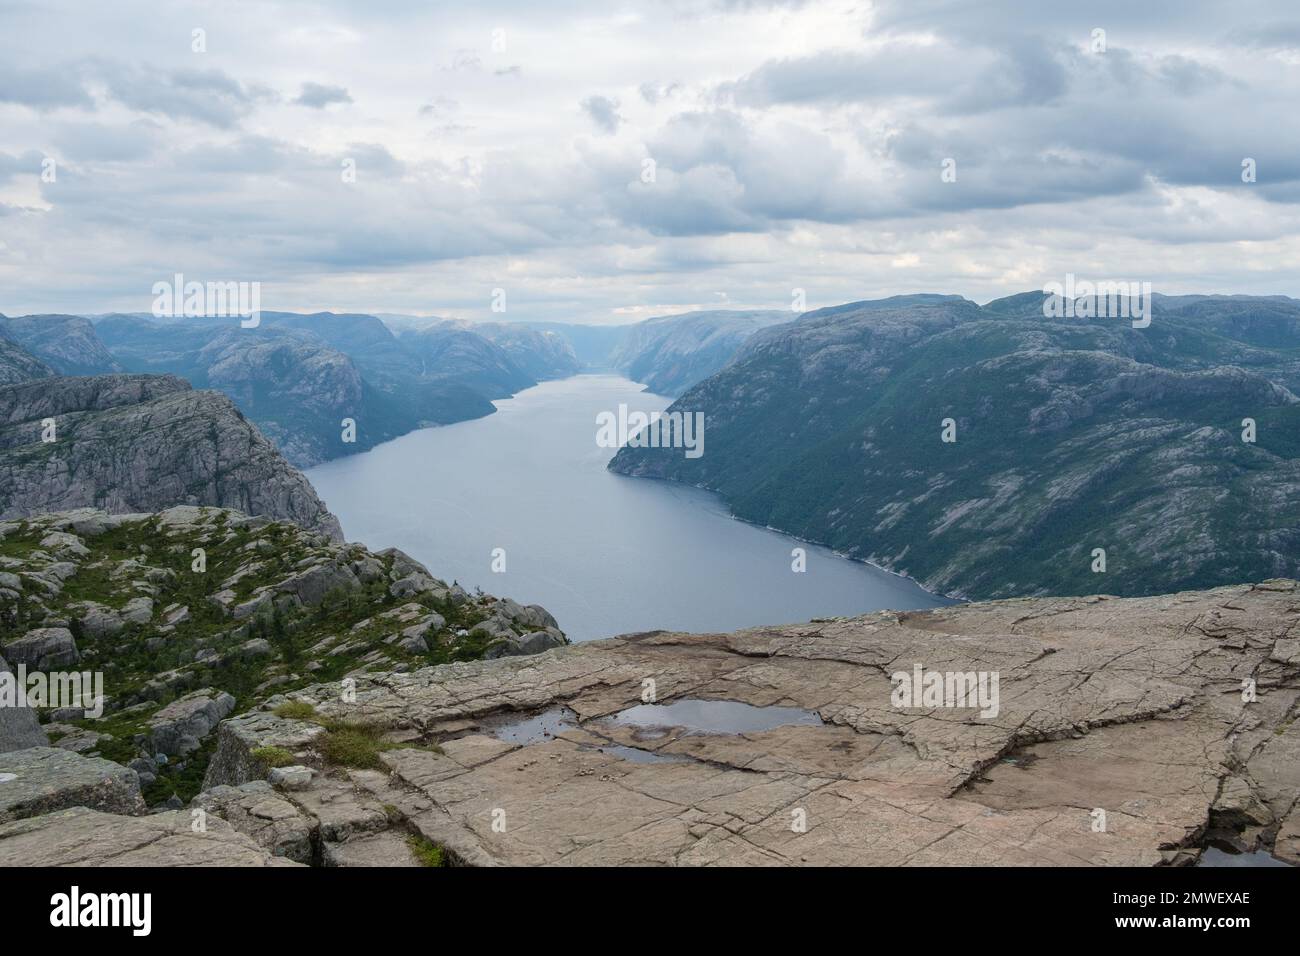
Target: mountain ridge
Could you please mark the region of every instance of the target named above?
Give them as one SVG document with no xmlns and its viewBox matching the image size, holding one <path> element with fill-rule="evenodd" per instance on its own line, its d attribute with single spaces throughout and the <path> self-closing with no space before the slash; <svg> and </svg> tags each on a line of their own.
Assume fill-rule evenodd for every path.
<svg viewBox="0 0 1300 956">
<path fill-rule="evenodd" d="M 1133 330 L 1127 321 L 1044 319 L 1041 294 L 981 307 L 965 299 L 888 300 L 818 310 L 751 336 L 727 367 L 684 394 L 669 410 L 705 413 L 707 454 L 692 461 L 673 449 L 623 448 L 609 464 L 615 472 L 683 481 L 721 493 L 736 515 L 913 577 L 934 592 L 979 599 L 1052 593 L 1149 593 L 1300 573 L 1300 413 L 1295 396 L 1300 346 L 1263 348 L 1225 334 L 1241 326 L 1200 302 L 1156 303 L 1152 327 Z M 1286 331 L 1300 305 L 1268 301 L 1267 310 L 1287 313 L 1268 322 Z M 1241 442 L 1244 418 L 1257 422 L 1253 442 Z M 1097 548 L 1106 551 L 1106 572 L 1092 572 Z M 951 418 L 955 442 L 941 440 Z"/>
</svg>

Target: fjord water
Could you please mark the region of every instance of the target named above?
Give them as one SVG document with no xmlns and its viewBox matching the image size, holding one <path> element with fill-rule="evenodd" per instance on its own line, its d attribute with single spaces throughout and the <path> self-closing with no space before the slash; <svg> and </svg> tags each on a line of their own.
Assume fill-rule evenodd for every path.
<svg viewBox="0 0 1300 956">
<path fill-rule="evenodd" d="M 716 631 L 889 609 L 918 609 L 947 603 L 906 579 L 732 518 L 718 497 L 698 489 L 613 474 L 604 468 L 616 450 L 596 445 L 598 413 L 617 413 L 620 402 L 645 413 L 664 409 L 670 401 L 616 375 L 583 375 L 542 384 L 496 404 L 499 411 L 486 418 L 415 432 L 362 453 L 312 468 L 307 476 L 343 526 L 346 537 L 375 549 L 396 546 L 424 563 L 436 577 L 549 609 L 573 641 L 653 629 Z M 807 571 L 793 573 L 791 550 L 807 549 Z M 492 571 L 494 549 L 504 550 L 505 573 Z"/>
</svg>

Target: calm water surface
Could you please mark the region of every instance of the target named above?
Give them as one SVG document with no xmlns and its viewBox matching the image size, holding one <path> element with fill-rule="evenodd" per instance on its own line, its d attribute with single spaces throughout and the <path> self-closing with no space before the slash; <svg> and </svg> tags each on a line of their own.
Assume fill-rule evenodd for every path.
<svg viewBox="0 0 1300 956">
<path fill-rule="evenodd" d="M 427 565 L 435 576 L 549 609 L 573 641 L 653 629 L 712 631 L 890 609 L 917 609 L 946 603 L 908 580 L 731 518 L 716 495 L 672 483 L 619 476 L 604 469 L 614 450 L 596 446 L 596 415 L 625 403 L 633 410 L 661 411 L 670 401 L 616 375 L 585 375 L 540 385 L 497 404 L 498 412 L 483 419 L 415 432 L 357 455 L 312 468 L 306 475 L 342 523 L 347 538 L 375 549 L 396 546 Z M 807 548 L 807 572 L 791 572 L 791 549 Z M 493 549 L 505 550 L 505 573 L 492 571 Z"/>
</svg>

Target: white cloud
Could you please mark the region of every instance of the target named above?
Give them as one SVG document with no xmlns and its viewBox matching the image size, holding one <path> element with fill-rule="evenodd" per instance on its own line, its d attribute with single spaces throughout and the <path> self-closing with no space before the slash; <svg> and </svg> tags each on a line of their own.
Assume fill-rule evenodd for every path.
<svg viewBox="0 0 1300 956">
<path fill-rule="evenodd" d="M 970 5 L 931 0 L 639 3 L 634 1 L 467 5 L 265 2 L 231 11 L 191 1 L 160 6 L 133 0 L 102 7 L 52 0 L 0 7 L 0 311 L 144 309 L 152 282 L 174 271 L 262 281 L 269 307 L 487 315 L 491 288 L 509 286 L 512 317 L 613 321 L 683 303 L 783 308 L 797 285 L 817 304 L 920 290 L 993 298 L 1067 271 L 1147 277 L 1162 291 L 1299 292 L 1293 278 L 1300 255 L 1300 128 L 1287 121 L 1299 92 L 1300 21 L 1282 1 L 1245 0 L 1231 9 L 1200 0 L 1026 6 L 1006 0 Z M 1092 54 L 1088 41 L 1095 26 L 1107 29 L 1108 51 Z M 1241 183 L 1241 161 L 1255 159 L 1259 182 Z M 45 157 L 58 159 L 57 181 L 39 179 Z M 206 53 L 192 51 L 192 29 L 206 30 Z M 955 160 L 956 182 L 940 180 L 944 160 Z"/>
</svg>

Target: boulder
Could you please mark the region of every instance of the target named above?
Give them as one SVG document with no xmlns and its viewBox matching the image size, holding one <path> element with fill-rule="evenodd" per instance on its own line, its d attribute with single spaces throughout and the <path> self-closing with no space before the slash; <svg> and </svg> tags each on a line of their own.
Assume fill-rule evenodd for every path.
<svg viewBox="0 0 1300 956">
<path fill-rule="evenodd" d="M 322 864 L 327 867 L 364 867 L 403 868 L 420 866 L 409 848 L 407 835 L 395 830 L 389 830 L 378 833 L 370 834 L 341 843 L 322 842 Z"/>
<path fill-rule="evenodd" d="M 52 747 L 37 747 L 0 754 L 0 823 L 51 813 L 69 807 L 80 806 L 116 814 L 137 814 L 145 811 L 137 775 L 134 771 L 107 760 Z"/>
<path fill-rule="evenodd" d="M 477 634 L 493 640 L 503 641 L 512 639 L 517 637 L 508 620 L 498 616 L 494 616 L 473 626 L 470 630 L 471 635 Z"/>
<path fill-rule="evenodd" d="M 59 735 L 49 745 L 81 754 L 94 750 L 102 743 L 113 739 L 111 735 L 101 733 L 66 724 L 56 723 L 48 723 L 43 728 L 48 736 Z"/>
<path fill-rule="evenodd" d="M 426 592 L 438 590 L 443 587 L 436 580 L 426 574 L 416 573 L 398 579 L 391 584 L 389 590 L 390 594 L 398 598 L 404 598 L 413 597 Z"/>
<path fill-rule="evenodd" d="M 556 620 L 547 610 L 539 605 L 522 606 L 509 598 L 502 598 L 497 600 L 493 608 L 494 613 L 520 625 L 537 630 L 549 628 L 559 628 Z"/>
<path fill-rule="evenodd" d="M 3 647 L 3 654 L 13 665 L 24 664 L 31 670 L 50 670 L 75 665 L 81 659 L 76 643 L 70 630 L 65 627 L 45 627 L 29 630 L 27 634 Z"/>
<path fill-rule="evenodd" d="M 75 535 L 64 532 L 55 531 L 45 536 L 40 543 L 41 547 L 53 553 L 79 558 L 87 556 L 90 552 L 81 539 Z"/>
<path fill-rule="evenodd" d="M 557 632 L 543 631 L 536 631 L 520 636 L 512 635 L 489 647 L 484 655 L 485 659 L 494 659 L 511 656 L 522 656 L 538 654 L 556 647 L 566 646 L 567 640 Z"/>
<path fill-rule="evenodd" d="M 38 721 L 36 712 L 26 705 L 25 689 L 19 685 L 16 678 L 3 657 L 0 657 L 0 753 L 29 748 L 47 746 L 48 740 Z"/>
<path fill-rule="evenodd" d="M 82 628 L 87 636 L 96 639 L 113 636 L 122 631 L 125 625 L 121 614 L 110 607 L 94 602 L 84 602 L 80 604 L 72 606 L 72 610 L 77 614 Z"/>
<path fill-rule="evenodd" d="M 392 558 L 391 577 L 395 580 L 414 574 L 420 574 L 426 576 L 430 576 L 427 568 L 421 563 L 399 549 L 392 547 L 376 552 L 378 558 Z"/>
<path fill-rule="evenodd" d="M 302 571 L 279 584 L 278 591 L 295 595 L 304 606 L 315 606 L 320 604 L 327 594 L 336 591 L 354 591 L 361 587 L 361 583 L 353 572 L 347 567 L 337 563 L 329 563 Z"/>
<path fill-rule="evenodd" d="M 163 610 L 163 621 L 165 625 L 173 627 L 187 622 L 190 618 L 190 611 L 188 606 L 178 605 L 171 605 Z"/>
<path fill-rule="evenodd" d="M 125 605 L 121 613 L 121 618 L 125 621 L 140 624 L 148 624 L 152 618 L 154 602 L 148 597 L 141 596 L 129 600 Z"/>
<path fill-rule="evenodd" d="M 288 790 L 299 790 L 306 789 L 311 783 L 315 773 L 311 768 L 301 765 L 274 767 L 270 772 L 268 779 L 270 785 Z"/>
<path fill-rule="evenodd" d="M 190 693 L 167 705 L 155 713 L 149 722 L 149 746 L 152 753 L 162 753 L 171 756 L 183 756 L 199 748 L 202 740 L 216 728 L 220 721 L 233 711 L 236 701 L 230 694 L 209 688 L 205 688 Z"/>
<path fill-rule="evenodd" d="M 221 785 L 237 786 L 252 780 L 266 780 L 271 769 L 259 755 L 259 751 L 270 748 L 296 753 L 306 749 L 325 729 L 319 725 L 308 721 L 281 718 L 269 712 L 253 712 L 223 721 L 219 726 L 217 747 L 208 766 L 203 786 L 206 790 Z"/>
<path fill-rule="evenodd" d="M 239 649 L 242 656 L 247 659 L 269 656 L 274 653 L 274 649 L 270 642 L 263 638 L 255 638 L 241 644 Z"/>
</svg>

